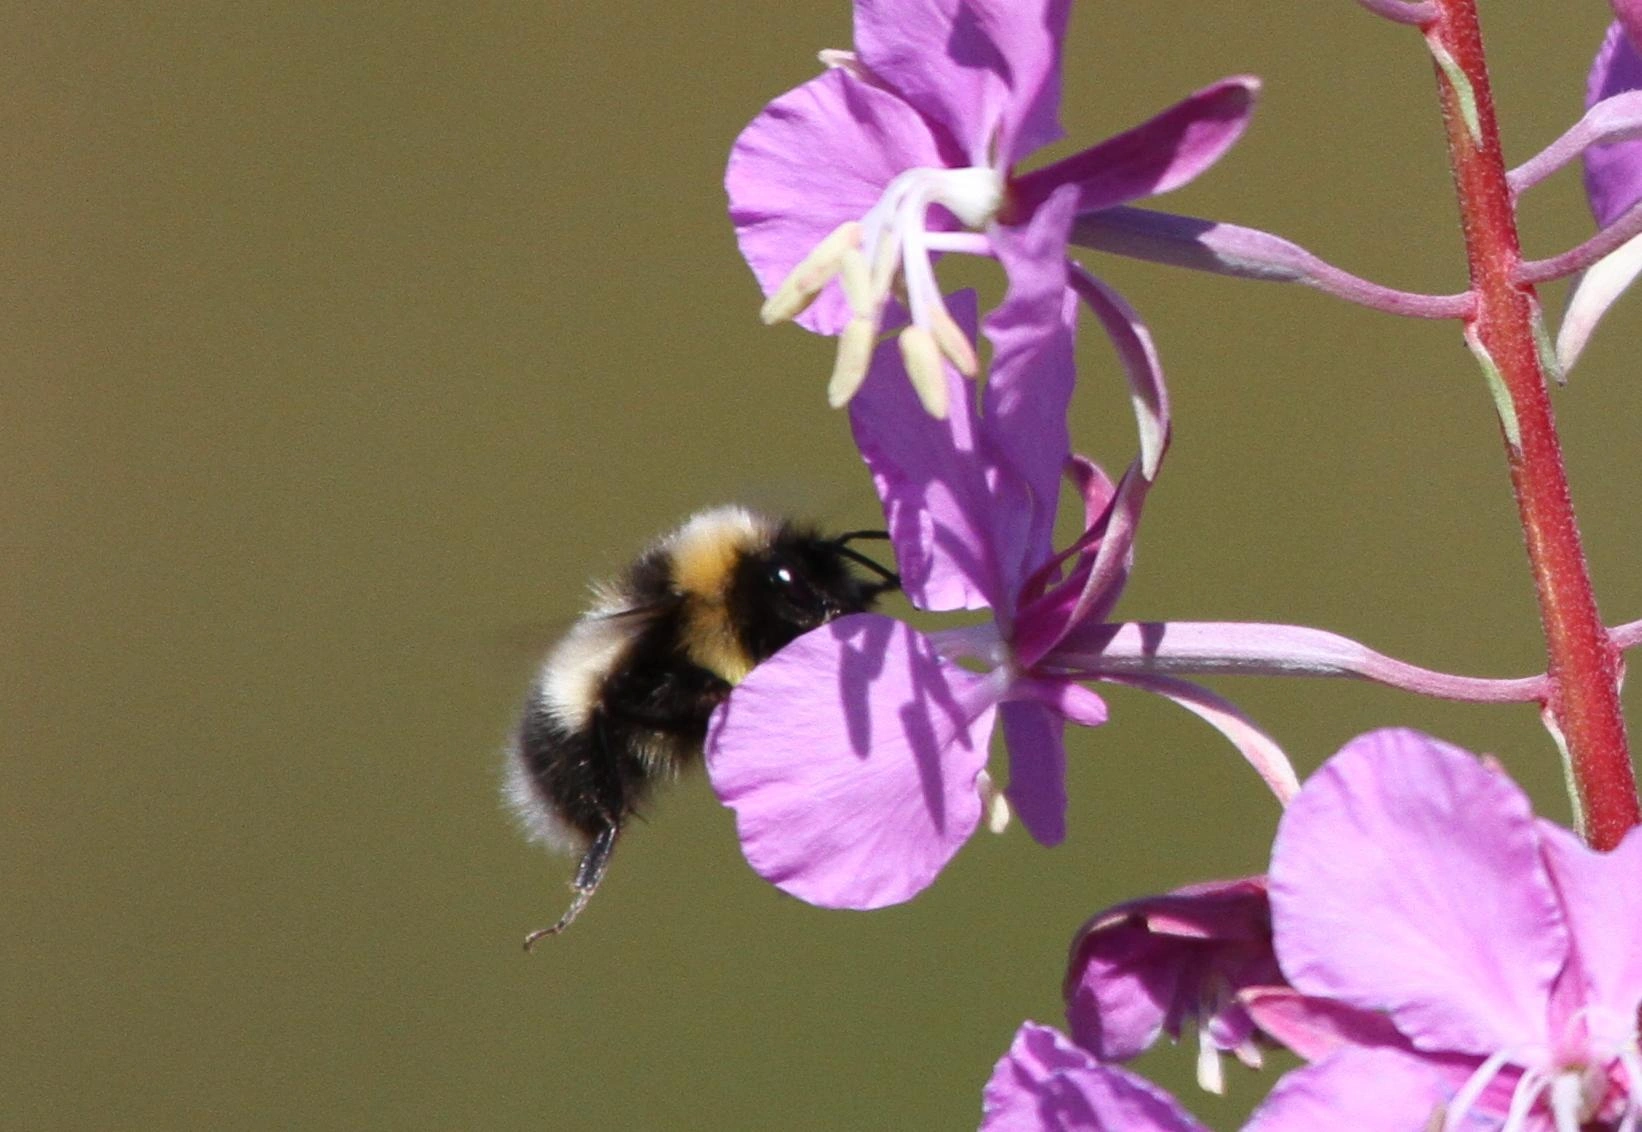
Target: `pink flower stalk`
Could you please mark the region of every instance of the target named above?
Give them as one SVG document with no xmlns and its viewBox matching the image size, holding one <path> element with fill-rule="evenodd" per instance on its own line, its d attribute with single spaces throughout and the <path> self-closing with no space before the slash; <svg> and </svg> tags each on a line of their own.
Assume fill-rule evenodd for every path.
<svg viewBox="0 0 1642 1132">
<path fill-rule="evenodd" d="M 1199 92 L 1135 129 L 1033 173 L 1017 174 L 1018 163 L 1063 135 L 1059 120 L 1061 49 L 1071 0 L 856 0 L 854 52 L 823 52 L 832 69 L 771 102 L 735 141 L 725 176 L 740 247 L 767 297 L 762 316 L 770 322 L 794 318 L 810 329 L 840 338 L 829 398 L 835 406 L 848 402 L 864 378 L 877 335 L 886 321 L 906 321 L 890 296 L 895 280 L 903 279 L 910 324 L 899 336 L 908 371 L 930 413 L 942 415 L 947 387 L 939 364 L 943 357 L 969 377 L 978 372 L 975 350 L 947 310 L 932 267 L 941 252 L 1002 256 L 1013 229 L 1026 225 L 1058 189 L 1070 187 L 1076 211 L 1096 210 L 1181 186 L 1218 160 L 1246 127 L 1257 83 L 1249 78 L 1231 78 Z M 1065 239 L 1040 254 L 1063 260 Z"/>
</svg>

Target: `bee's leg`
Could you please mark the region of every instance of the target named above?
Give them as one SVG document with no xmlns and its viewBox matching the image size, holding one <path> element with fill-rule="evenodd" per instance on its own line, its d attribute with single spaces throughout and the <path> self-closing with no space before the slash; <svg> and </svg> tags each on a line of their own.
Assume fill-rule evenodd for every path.
<svg viewBox="0 0 1642 1132">
<path fill-rule="evenodd" d="M 612 823 L 607 825 L 593 840 L 579 864 L 572 887 L 574 894 L 570 907 L 553 926 L 529 933 L 524 942 L 524 948 L 529 951 L 536 942 L 545 937 L 558 934 L 568 928 L 590 900 L 603 878 L 613 853 L 620 827 Z"/>
</svg>

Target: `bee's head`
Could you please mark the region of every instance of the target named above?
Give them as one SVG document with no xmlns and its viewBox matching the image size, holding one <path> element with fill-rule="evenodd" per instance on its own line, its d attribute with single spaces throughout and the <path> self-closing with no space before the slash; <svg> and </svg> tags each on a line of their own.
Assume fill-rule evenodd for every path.
<svg viewBox="0 0 1642 1132">
<path fill-rule="evenodd" d="M 810 528 L 770 519 L 733 506 L 699 513 L 664 545 L 675 590 L 685 605 L 687 651 L 694 661 L 735 684 L 755 665 L 801 635 L 840 616 L 869 609 L 880 594 L 899 587 L 897 575 L 849 545 L 855 541 L 887 537 L 883 532 L 861 531 L 828 537 Z"/>
<path fill-rule="evenodd" d="M 781 524 L 765 546 L 748 550 L 736 565 L 727 596 L 728 613 L 754 663 L 767 658 L 795 638 L 838 617 L 868 610 L 880 594 L 899 587 L 896 575 L 849 545 L 852 541 L 884 535 L 876 532 L 854 532 L 832 538 L 792 524 Z M 876 575 L 869 579 L 857 572 L 857 566 Z"/>
</svg>

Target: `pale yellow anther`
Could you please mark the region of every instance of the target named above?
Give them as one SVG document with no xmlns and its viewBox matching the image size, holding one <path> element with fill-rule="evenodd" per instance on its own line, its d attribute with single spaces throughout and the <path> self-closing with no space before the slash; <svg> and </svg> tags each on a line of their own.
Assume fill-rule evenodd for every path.
<svg viewBox="0 0 1642 1132">
<path fill-rule="evenodd" d="M 855 317 L 838 337 L 838 346 L 833 372 L 829 381 L 827 393 L 829 404 L 834 408 L 842 408 L 856 394 L 865 378 L 877 336 L 877 324 L 875 319 Z"/>
<path fill-rule="evenodd" d="M 978 371 L 978 359 L 967 335 L 943 308 L 932 312 L 929 319 L 931 331 L 942 354 L 965 376 L 974 377 Z"/>
<path fill-rule="evenodd" d="M 840 283 L 853 314 L 859 317 L 877 317 L 879 305 L 871 289 L 871 274 L 865 256 L 857 246 L 845 249 L 840 262 Z"/>
<path fill-rule="evenodd" d="M 1000 835 L 1007 829 L 1011 816 L 1011 811 L 1007 800 L 1001 792 L 997 790 L 988 773 L 983 769 L 977 776 L 976 787 L 981 799 L 983 812 L 983 819 L 989 832 Z"/>
<path fill-rule="evenodd" d="M 898 340 L 902 359 L 909 378 L 926 411 L 935 419 L 946 419 L 948 408 L 947 382 L 940 352 L 932 335 L 921 327 L 914 325 L 902 330 Z"/>
<path fill-rule="evenodd" d="M 766 325 L 790 320 L 805 310 L 821 291 L 841 271 L 841 260 L 846 251 L 860 246 L 861 226 L 858 221 L 848 221 L 838 227 L 819 243 L 788 275 L 767 299 L 761 308 L 760 317 Z"/>
</svg>

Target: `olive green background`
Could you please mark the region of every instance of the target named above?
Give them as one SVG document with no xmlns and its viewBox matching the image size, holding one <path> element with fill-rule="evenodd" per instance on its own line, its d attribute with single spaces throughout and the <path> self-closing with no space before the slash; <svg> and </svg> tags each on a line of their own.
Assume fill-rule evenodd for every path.
<svg viewBox="0 0 1642 1132">
<path fill-rule="evenodd" d="M 932 889 L 908 906 L 871 914 L 826 913 L 783 898 L 750 872 L 703 777 L 683 782 L 624 843 L 608 884 L 576 930 L 527 957 L 519 939 L 560 913 L 570 866 L 522 843 L 497 805 L 499 751 L 540 649 L 580 610 L 585 584 L 700 505 L 741 498 L 851 526 L 875 522 L 875 501 L 840 417 L 822 402 L 829 343 L 757 322 L 758 294 L 736 252 L 719 185 L 727 146 L 764 102 L 815 73 L 814 50 L 849 45 L 849 8 L 837 4 L 8 6 L 0 14 L 0 548 L 4 910 L 0 916 L 0 1126 L 8 1128 L 966 1128 L 977 1119 L 980 1088 L 1022 1019 L 1057 1022 L 1063 949 L 1074 926 L 1104 904 L 1190 881 L 1262 870 L 1277 808 L 1218 735 L 1164 701 L 1113 690 L 1111 725 L 1074 739 L 1070 839 L 1046 852 L 1017 830 L 972 841 Z M 1143 529 L 1125 616 L 1294 621 L 1336 630 L 1409 660 L 1468 673 L 1511 676 L 1540 667 L 1536 621 L 1491 406 L 1455 325 L 1400 321 L 1293 288 L 1245 284 L 1087 255 L 1150 320 L 1172 381 L 1177 440 Z M 1170 207 L 1280 231 L 1333 261 L 1395 286 L 1458 291 L 1465 280 L 1429 66 L 1418 38 L 1340 0 L 1079 6 L 1067 55 L 1064 118 L 1074 144 L 1098 140 L 1225 73 L 1259 73 L 1267 86 L 1249 137 Z M 1634 343 L 1642 309 L 1634 295 L 1606 326 L 1557 403 L 1601 599 L 1612 622 L 1642 615 Z M 1555 757 L 1531 710 L 1442 706 L 1367 686 L 1243 680 L 1217 684 L 1279 738 L 1306 772 L 1356 732 L 1401 722 L 1499 755 L 1565 821 Z M 1522 161 L 1573 121 L 1607 8 L 1593 2 L 1486 4 L 1507 146 Z M 1116 472 L 1133 452 L 1132 421 L 1108 349 L 1088 331 L 1075 425 L 1080 446 Z M 1576 176 L 1566 172 L 1528 202 L 1527 247 L 1548 255 L 1590 231 Z M 1234 1072 L 1228 1104 L 1185 1095 L 1216 1126 L 1232 1125 L 1268 1082 Z M 1191 1053 L 1181 1048 L 1145 1063 L 1170 1088 L 1188 1089 Z M 950 278 L 997 282 L 992 269 L 956 264 Z"/>
</svg>

